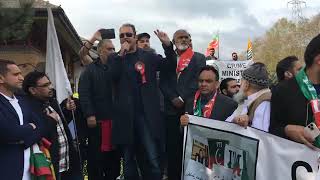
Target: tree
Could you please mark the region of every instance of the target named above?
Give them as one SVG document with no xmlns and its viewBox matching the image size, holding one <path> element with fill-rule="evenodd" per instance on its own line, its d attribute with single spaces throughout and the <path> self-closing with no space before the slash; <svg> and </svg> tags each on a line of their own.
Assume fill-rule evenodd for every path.
<svg viewBox="0 0 320 180">
<path fill-rule="evenodd" d="M 253 41 L 253 46 L 254 58 L 266 64 L 270 72 L 275 72 L 276 64 L 282 59 L 288 56 L 293 55 L 297 56 L 300 60 L 304 60 L 303 59 L 304 52 L 307 45 L 313 37 L 319 34 L 320 24 L 320 14 L 309 19 L 305 19 L 301 21 L 296 24 L 295 23 L 284 18 L 279 19 L 263 36 L 258 38 Z"/>
<path fill-rule="evenodd" d="M 4 41 L 6 42 L 16 40 L 25 40 L 25 39 L 30 32 L 32 27 L 34 14 L 34 10 L 32 8 L 33 1 L 27 1 L 25 2 L 21 0 L 20 1 L 21 8 L 3 8 L 1 3 L 0 6 L 0 41 Z"/>
</svg>

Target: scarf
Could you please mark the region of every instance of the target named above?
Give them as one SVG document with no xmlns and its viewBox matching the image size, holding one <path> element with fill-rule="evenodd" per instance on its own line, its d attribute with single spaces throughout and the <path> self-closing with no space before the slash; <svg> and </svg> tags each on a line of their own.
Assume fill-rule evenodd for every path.
<svg viewBox="0 0 320 180">
<path fill-rule="evenodd" d="M 112 151 L 111 135 L 112 127 L 112 121 L 110 120 L 102 120 L 101 123 L 101 148 L 100 146 L 101 152 L 105 152 Z"/>
<path fill-rule="evenodd" d="M 210 118 L 212 111 L 212 110 L 214 106 L 217 94 L 217 90 L 215 93 L 212 99 L 204 106 L 203 111 L 201 108 L 201 102 L 200 91 L 198 90 L 195 95 L 194 101 L 194 105 L 193 107 L 194 111 L 194 115 L 197 116 L 201 117 Z"/>
<path fill-rule="evenodd" d="M 313 102 L 318 102 L 319 97 L 318 96 L 316 90 L 308 78 L 305 72 L 305 68 L 303 68 L 303 69 L 299 71 L 295 78 L 296 78 L 298 85 L 300 88 L 300 89 L 307 100 L 311 102 L 310 103 L 311 105 L 316 104 L 316 105 L 318 104 Z M 320 126 L 319 119 L 320 121 L 319 112 L 315 112 L 313 107 L 312 106 L 313 112 L 313 116 L 308 116 L 307 119 L 308 123 L 315 122 L 319 129 Z M 320 136 L 316 137 L 314 144 L 316 147 L 320 148 Z"/>
<path fill-rule="evenodd" d="M 189 64 L 194 54 L 193 50 L 189 47 L 185 52 L 183 52 L 179 58 L 178 64 L 176 70 L 177 74 L 181 73 Z"/>
<path fill-rule="evenodd" d="M 31 149 L 30 160 L 30 166 L 31 180 L 54 180 L 56 179 L 55 174 L 51 160 L 50 154 L 48 149 L 52 145 L 49 141 L 44 138 L 43 137 L 41 141 L 38 146 L 38 144 L 34 144 L 30 149 Z"/>
</svg>

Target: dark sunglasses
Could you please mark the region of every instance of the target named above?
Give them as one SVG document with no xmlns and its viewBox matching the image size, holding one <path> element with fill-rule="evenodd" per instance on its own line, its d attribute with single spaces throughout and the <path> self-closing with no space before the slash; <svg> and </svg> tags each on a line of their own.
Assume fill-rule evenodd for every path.
<svg viewBox="0 0 320 180">
<path fill-rule="evenodd" d="M 128 37 L 130 37 L 128 38 L 133 37 L 133 33 L 121 33 L 119 36 L 121 38 Z"/>
</svg>

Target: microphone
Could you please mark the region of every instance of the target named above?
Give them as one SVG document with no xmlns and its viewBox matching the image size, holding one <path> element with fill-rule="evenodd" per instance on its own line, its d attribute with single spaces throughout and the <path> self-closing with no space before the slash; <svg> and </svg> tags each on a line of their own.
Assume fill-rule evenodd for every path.
<svg viewBox="0 0 320 180">
<path fill-rule="evenodd" d="M 128 50 L 126 49 L 124 49 L 123 52 L 123 56 L 125 56 L 127 54 Z M 126 42 L 129 44 L 129 42 L 128 41 L 124 41 L 121 45 Z M 121 50 L 120 49 L 120 51 L 121 51 Z"/>
<path fill-rule="evenodd" d="M 123 56 L 125 56 L 127 54 L 127 50 L 125 49 L 123 52 Z"/>
</svg>

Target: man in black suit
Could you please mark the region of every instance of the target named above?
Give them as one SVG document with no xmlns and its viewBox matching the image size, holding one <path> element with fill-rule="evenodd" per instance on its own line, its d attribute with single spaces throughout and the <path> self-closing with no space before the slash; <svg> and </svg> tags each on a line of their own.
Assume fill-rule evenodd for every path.
<svg viewBox="0 0 320 180">
<path fill-rule="evenodd" d="M 131 24 L 125 24 L 120 27 L 119 33 L 121 48 L 120 53 L 110 56 L 110 69 L 114 79 L 115 86 L 113 118 L 112 121 L 112 140 L 113 144 L 122 146 L 124 158 L 124 173 L 125 179 L 139 179 L 137 168 L 138 163 L 143 180 L 161 180 L 160 155 L 159 145 L 163 123 L 160 116 L 160 109 L 159 96 L 156 75 L 157 71 L 174 71 L 176 64 L 174 58 L 174 54 L 167 50 L 173 48 L 170 40 L 164 32 L 156 31 L 155 33 L 161 41 L 165 50 L 166 59 L 163 59 L 159 56 L 151 52 L 145 51 L 137 47 L 136 40 L 136 33 L 135 26 Z"/>
<path fill-rule="evenodd" d="M 27 97 L 28 102 L 31 106 L 32 110 L 41 118 L 41 122 L 45 130 L 44 137 L 52 143 L 52 144 L 49 150 L 50 152 L 52 162 L 55 172 L 57 179 L 64 180 L 75 178 L 80 178 L 81 175 L 80 170 L 80 160 L 73 142 L 72 136 L 68 126 L 67 118 L 70 121 L 72 118 L 71 110 L 75 110 L 76 108 L 74 101 L 69 99 L 65 107 L 60 108 L 58 101 L 56 100 L 54 90 L 52 85 L 45 73 L 41 72 L 34 71 L 27 74 L 23 83 L 23 89 L 28 96 Z"/>
<path fill-rule="evenodd" d="M 166 135 L 167 141 L 166 145 L 168 158 L 168 179 L 180 179 L 181 173 L 182 149 L 182 134 L 179 121 L 180 116 L 185 113 L 185 101 L 193 97 L 198 87 L 197 82 L 200 69 L 206 65 L 205 55 L 193 51 L 191 45 L 191 35 L 185 30 L 182 29 L 175 32 L 173 38 L 173 42 L 176 47 L 176 53 L 172 47 L 171 54 L 176 54 L 177 68 L 173 71 L 168 71 L 164 73 L 161 73 L 160 83 L 160 87 L 164 96 L 166 127 Z"/>
<path fill-rule="evenodd" d="M 304 130 L 305 126 L 314 121 L 315 114 L 313 113 L 311 105 L 313 100 L 319 99 L 320 91 L 320 35 L 318 35 L 312 39 L 306 48 L 304 56 L 306 67 L 300 70 L 294 78 L 280 83 L 273 90 L 271 101 L 271 119 L 269 131 L 273 134 L 304 144 L 311 148 L 315 145 L 320 148 L 319 141 L 312 139 Z M 319 127 L 318 123 L 315 124 Z"/>
<path fill-rule="evenodd" d="M 112 78 L 108 64 L 109 56 L 114 53 L 114 47 L 111 40 L 105 39 L 99 42 L 98 47 L 99 57 L 92 63 L 88 65 L 85 71 L 81 74 L 79 82 L 79 94 L 81 106 L 85 116 L 88 128 L 88 175 L 89 180 L 111 179 L 114 180 L 119 176 L 120 170 L 120 159 L 118 150 L 114 147 L 113 148 L 111 143 L 112 109 Z M 92 44 L 98 39 L 102 39 L 101 34 L 98 30 L 90 41 Z"/>
<path fill-rule="evenodd" d="M 0 60 L 0 160 L 1 158 L 0 169 L 1 179 L 16 180 L 32 180 L 29 172 L 30 164 L 30 147 L 40 140 L 41 133 L 40 132 L 41 127 L 39 124 L 39 118 L 33 114 L 30 108 L 25 101 L 23 97 L 18 97 L 14 95 L 14 92 L 22 87 L 23 77 L 19 68 L 14 62 L 6 60 Z"/>
<path fill-rule="evenodd" d="M 238 105 L 234 100 L 224 95 L 220 94 L 217 90 L 219 86 L 219 76 L 218 72 L 214 67 L 210 66 L 205 66 L 200 72 L 198 83 L 199 85 L 199 89 L 196 93 L 194 97 L 188 100 L 186 106 L 186 112 L 192 115 L 203 117 L 211 119 L 224 121 L 234 112 Z M 186 126 L 189 121 L 187 114 L 181 116 L 180 120 L 181 126 Z"/>
</svg>

